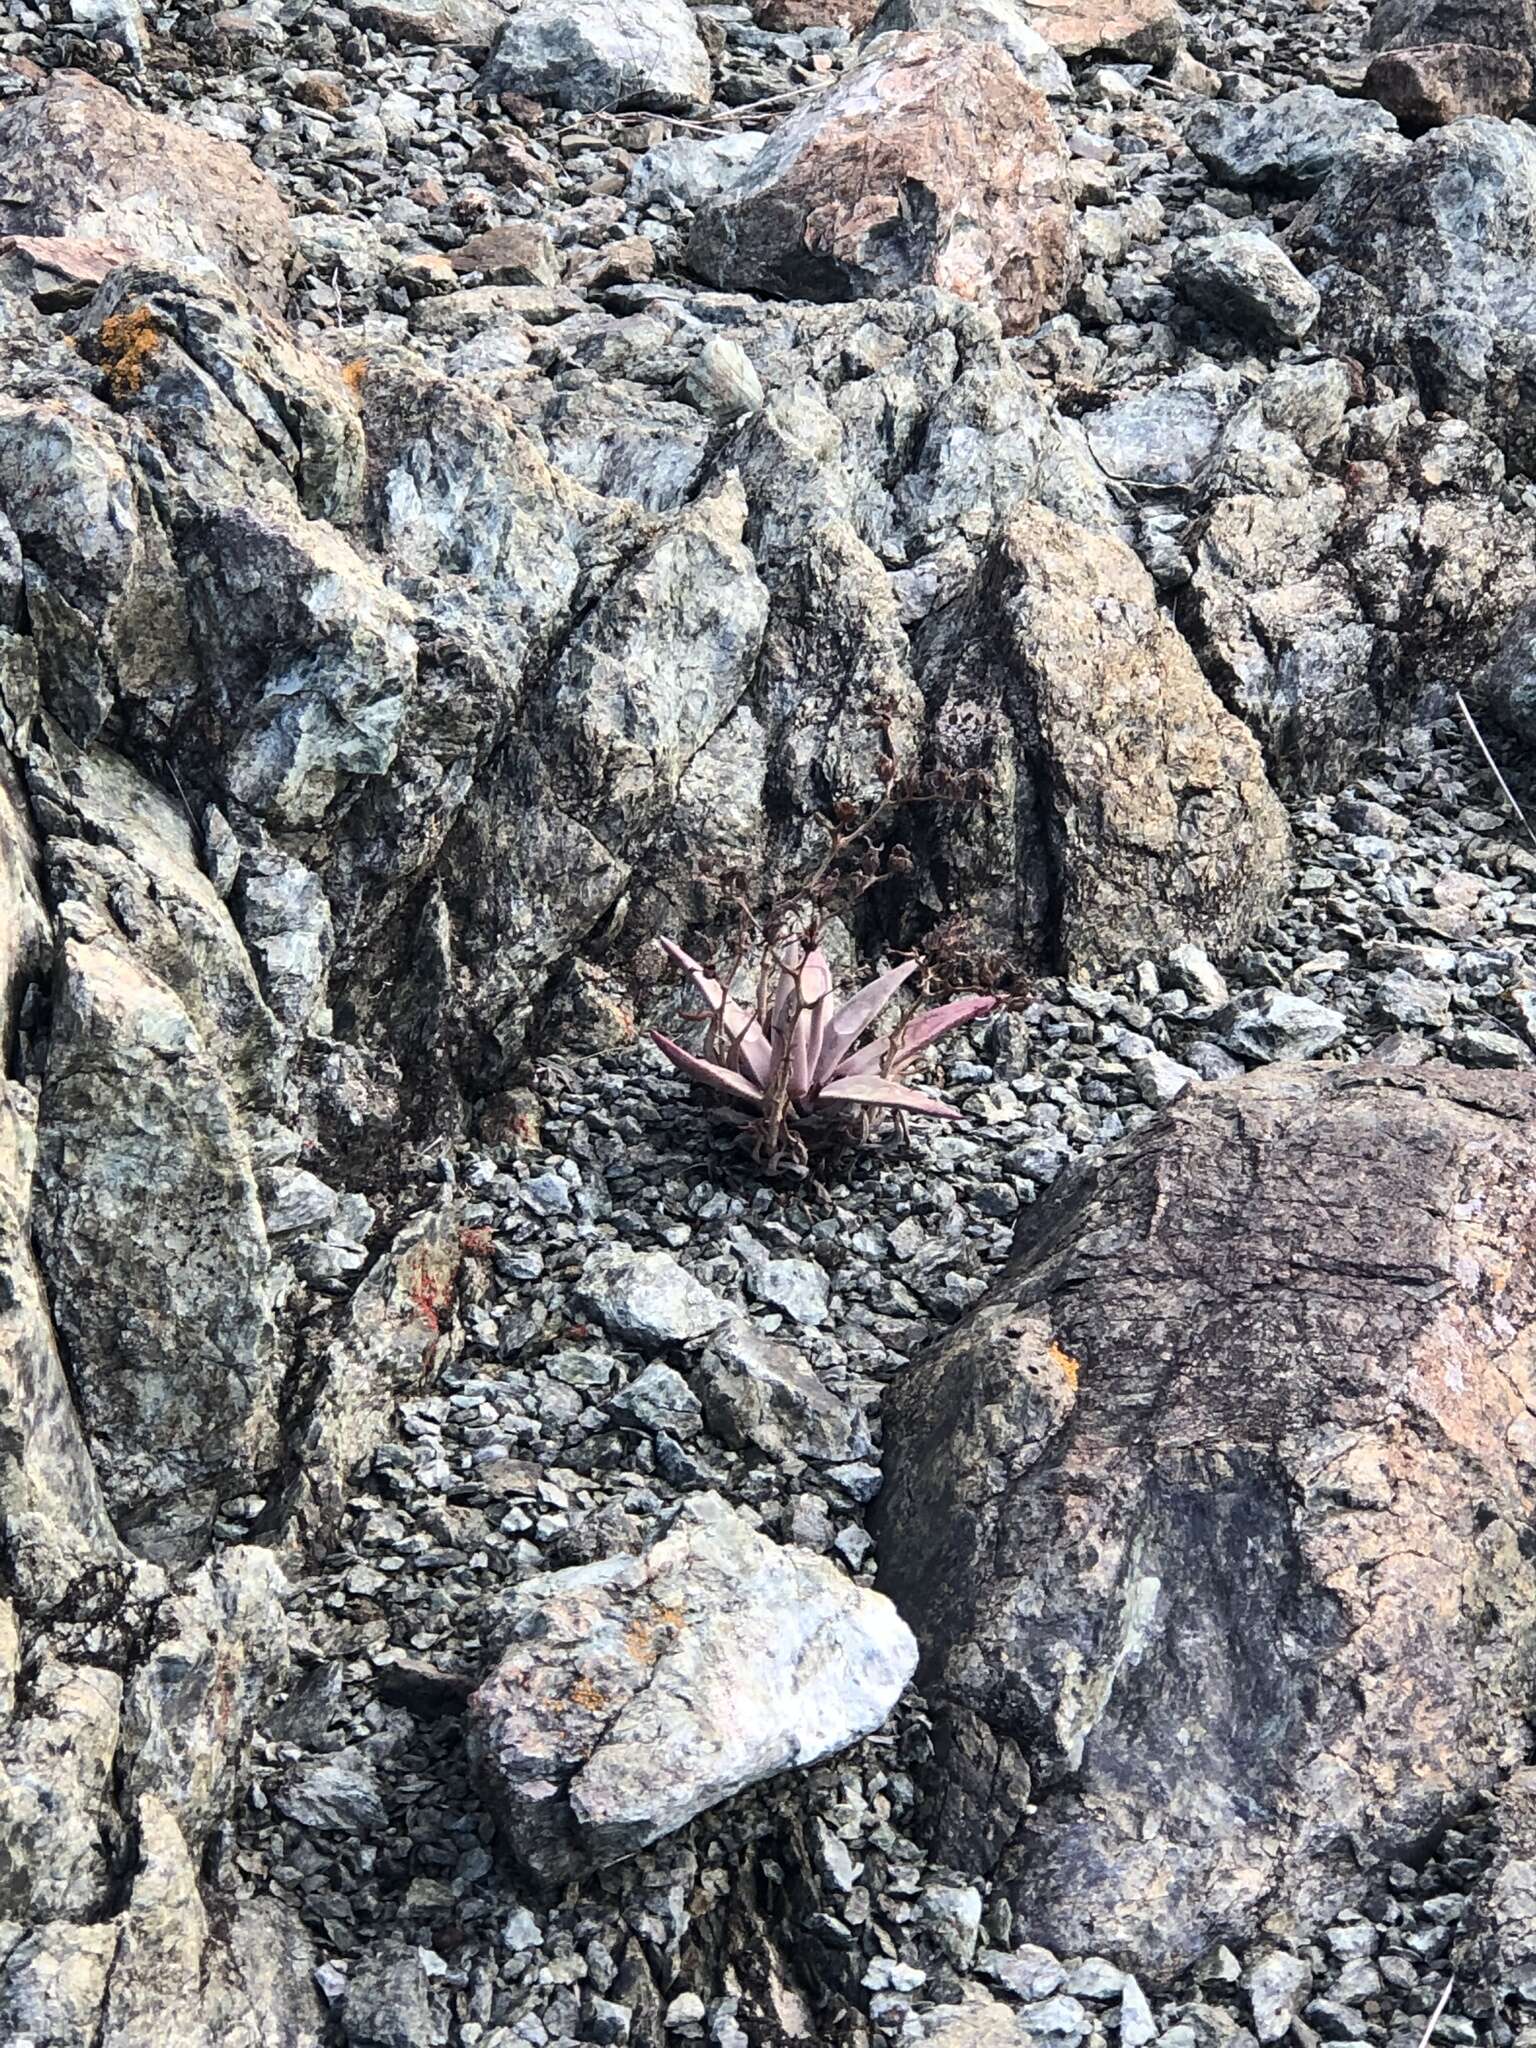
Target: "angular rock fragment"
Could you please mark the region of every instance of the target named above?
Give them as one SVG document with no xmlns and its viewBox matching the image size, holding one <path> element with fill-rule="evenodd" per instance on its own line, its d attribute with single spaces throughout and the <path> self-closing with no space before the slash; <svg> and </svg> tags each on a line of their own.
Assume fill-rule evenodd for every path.
<svg viewBox="0 0 1536 2048">
<path fill-rule="evenodd" d="M 1316 319 L 1319 301 L 1316 289 L 1302 276 L 1281 248 L 1265 235 L 1240 230 L 1194 239 L 1181 246 L 1171 277 L 1183 298 L 1241 334 L 1249 335 L 1263 343 L 1282 345 L 1302 341 Z"/>
<path fill-rule="evenodd" d="M 290 1588 L 272 1553 L 253 1546 L 232 1546 L 198 1569 L 156 1608 L 153 1641 L 130 1678 L 123 1704 L 121 1780 L 131 1801 L 151 1795 L 164 1803 L 194 1851 L 229 1807 L 253 1735 L 287 1675 L 289 1638 L 284 1602 Z"/>
<path fill-rule="evenodd" d="M 731 1313 L 726 1303 L 706 1288 L 666 1253 L 659 1251 L 637 1252 L 621 1244 L 609 1244 L 592 1251 L 583 1269 L 575 1298 L 578 1306 L 617 1338 L 644 1348 L 690 1342 L 718 1328 Z"/>
<path fill-rule="evenodd" d="M 867 1459 L 873 1447 L 863 1418 L 826 1390 L 791 1345 L 762 1336 L 751 1324 L 737 1321 L 717 1333 L 700 1363 L 703 1405 L 712 1429 L 726 1442 L 777 1458 L 791 1456 L 818 1463 L 839 1464 Z"/>
<path fill-rule="evenodd" d="M 231 1095 L 183 1006 L 165 983 L 135 963 L 83 905 L 60 949 L 54 985 L 53 1029 L 41 1111 L 36 1225 L 39 1250 L 87 1433 L 117 1525 L 134 1547 L 161 1558 L 194 1558 L 204 1546 L 221 1497 L 250 1492 L 275 1455 L 278 1364 L 269 1297 L 270 1262 L 248 1147 Z"/>
<path fill-rule="evenodd" d="M 1071 83 L 1065 62 L 1051 38 L 1042 33 L 1026 0 L 885 0 L 871 27 L 871 35 L 899 32 L 943 31 L 982 42 L 994 42 L 1007 50 L 1030 85 L 1053 97 L 1070 93 Z M 1053 26 L 1060 17 L 1052 13 Z"/>
<path fill-rule="evenodd" d="M 293 249 L 287 209 L 277 190 L 238 145 L 221 141 L 188 124 L 133 108 L 121 95 L 80 70 L 57 74 L 42 91 L 9 101 L 0 114 L 0 234 L 51 235 L 97 239 L 133 248 L 144 260 L 182 266 L 192 272 L 221 274 L 278 310 L 286 299 L 285 271 Z"/>
<path fill-rule="evenodd" d="M 470 1702 L 471 1741 L 480 1779 L 516 1862 L 535 1879 L 554 1882 L 625 1858 L 750 1784 L 833 1753 L 881 1726 L 911 1675 L 916 1647 L 891 1603 L 858 1587 L 823 1557 L 772 1542 L 715 1494 L 690 1496 L 667 1534 L 641 1557 L 624 1556 L 524 1581 L 505 1602 L 497 1625 L 509 1648 Z"/>
<path fill-rule="evenodd" d="M 689 264 L 719 286 L 822 300 L 894 296 L 926 283 L 996 309 L 1006 333 L 1028 332 L 1061 304 L 1077 273 L 1077 246 L 1065 155 L 1047 104 L 1001 45 L 942 33 L 878 37 L 836 84 L 784 120 L 741 178 L 699 212 L 689 244 Z"/>
<path fill-rule="evenodd" d="M 1356 1896 L 1364 1869 L 1399 1845 L 1425 1838 L 1521 1755 L 1536 1635 L 1536 1572 L 1521 1546 L 1532 1505 L 1531 1367 L 1536 1298 L 1526 1247 L 1536 1220 L 1536 1083 L 1525 1075 L 1360 1066 L 1273 1070 L 1191 1093 L 1029 1213 L 1009 1274 L 958 1329 L 893 1386 L 886 1421 L 886 1485 L 877 1513 L 883 1584 L 916 1622 L 938 1738 L 928 1812 L 938 1853 L 995 1877 L 1037 1937 L 1061 1952 L 1124 1955 L 1160 1977 L 1182 1970 L 1218 1939 L 1306 1937 Z"/>
<path fill-rule="evenodd" d="M 71 1667 L 48 1655 L 31 1679 L 23 1709 L 0 1734 L 0 1918 L 40 1922 L 59 1917 L 91 1918 L 101 1911 L 109 1898 L 113 1775 L 123 1685 L 117 1673 L 87 1666 Z"/>
<path fill-rule="evenodd" d="M 574 111 L 617 110 L 632 108 L 687 114 L 706 108 L 712 95 L 710 61 L 685 0 L 528 0 L 512 14 L 480 76 L 480 94 L 519 93 Z"/>
</svg>

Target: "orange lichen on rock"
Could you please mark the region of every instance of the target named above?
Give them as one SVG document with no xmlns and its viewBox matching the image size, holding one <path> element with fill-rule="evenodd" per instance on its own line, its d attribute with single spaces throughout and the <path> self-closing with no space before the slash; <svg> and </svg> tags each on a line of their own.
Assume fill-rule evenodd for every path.
<svg viewBox="0 0 1536 2048">
<path fill-rule="evenodd" d="M 1069 1387 L 1076 1389 L 1080 1372 L 1080 1362 L 1063 1347 L 1057 1340 L 1053 1339 L 1049 1348 L 1049 1356 L 1052 1363 L 1060 1372 Z"/>
<path fill-rule="evenodd" d="M 99 339 L 101 356 L 112 398 L 119 403 L 137 394 L 161 344 L 161 336 L 147 307 L 137 306 L 126 312 L 109 315 L 102 322 Z"/>
</svg>

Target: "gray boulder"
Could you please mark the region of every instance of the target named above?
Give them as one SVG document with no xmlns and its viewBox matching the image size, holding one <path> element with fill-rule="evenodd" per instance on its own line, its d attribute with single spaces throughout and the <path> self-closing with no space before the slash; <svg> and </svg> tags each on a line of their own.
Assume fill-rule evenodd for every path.
<svg viewBox="0 0 1536 2048">
<path fill-rule="evenodd" d="M 1219 1940 L 1306 1938 L 1355 1896 L 1381 1845 L 1424 1838 L 1522 1754 L 1536 1615 L 1536 1572 L 1520 1545 L 1534 1490 L 1523 1442 L 1536 1297 L 1517 1255 L 1536 1205 L 1536 1085 L 1528 1075 L 1356 1067 L 1275 1070 L 1194 1091 L 1027 1214 L 1009 1273 L 960 1326 L 892 1386 L 886 1418 L 886 1485 L 875 1514 L 883 1585 L 915 1624 L 937 1733 L 928 1809 L 937 1853 L 998 1882 L 1033 1935 L 1059 1952 L 1125 1958 L 1165 1980 Z"/>
<path fill-rule="evenodd" d="M 1277 244 L 1261 233 L 1236 230 L 1183 243 L 1171 271 L 1174 286 L 1187 301 L 1239 333 L 1271 346 L 1300 343 L 1315 322 L 1319 301 L 1318 294 Z"/>
<path fill-rule="evenodd" d="M 1445 411 L 1484 430 L 1519 468 L 1536 463 L 1536 439 L 1530 395 L 1536 387 L 1536 312 L 1523 282 L 1536 253 L 1536 137 L 1526 126 L 1481 118 L 1461 120 L 1390 149 L 1365 149 L 1345 157 L 1291 233 L 1323 297 L 1317 338 L 1373 368 L 1411 375 L 1426 411 Z"/>
<path fill-rule="evenodd" d="M 872 1444 L 863 1418 L 826 1390 L 791 1345 L 765 1337 L 749 1323 L 736 1320 L 717 1333 L 705 1352 L 699 1367 L 704 1410 L 713 1431 L 728 1443 L 778 1459 L 793 1457 L 824 1464 L 854 1463 L 870 1456 Z"/>
<path fill-rule="evenodd" d="M 589 1255 L 578 1283 L 576 1305 L 617 1339 L 645 1348 L 685 1343 L 707 1335 L 721 1325 L 731 1313 L 726 1303 L 690 1275 L 670 1255 L 660 1251 L 637 1252 L 618 1243 L 601 1246 Z"/>
<path fill-rule="evenodd" d="M 685 114 L 703 110 L 712 98 L 710 61 L 685 0 L 528 0 L 512 14 L 479 78 L 478 91 L 487 98 L 503 92 L 524 94 L 573 111 L 644 109 Z"/>
<path fill-rule="evenodd" d="M 754 1782 L 830 1755 L 881 1726 L 911 1675 L 917 1650 L 891 1603 L 858 1587 L 826 1558 L 772 1542 L 714 1494 L 687 1499 L 668 1533 L 641 1557 L 624 1556 L 524 1581 L 505 1603 L 496 1626 L 509 1647 L 470 1702 L 471 1747 L 482 1786 L 517 1863 L 533 1878 L 551 1883 L 625 1858 Z"/>
<path fill-rule="evenodd" d="M 656 202 L 693 208 L 722 192 L 746 172 L 768 140 L 759 132 L 745 131 L 706 137 L 674 136 L 656 144 L 639 156 L 629 173 L 627 196 L 639 208 Z"/>
<path fill-rule="evenodd" d="M 1219 182 L 1242 189 L 1264 187 L 1286 193 L 1303 194 L 1315 190 L 1342 163 L 1352 161 L 1365 145 L 1396 136 L 1395 124 L 1385 109 L 1369 101 L 1342 98 L 1324 86 L 1304 86 L 1257 105 L 1217 102 L 1199 107 L 1186 129 L 1189 146 Z"/>
<path fill-rule="evenodd" d="M 1340 1012 L 1309 998 L 1281 990 L 1265 989 L 1245 993 L 1224 1011 L 1215 1029 L 1220 1042 L 1236 1055 L 1257 1063 L 1309 1059 L 1329 1050 L 1345 1036 L 1346 1020 Z"/>
</svg>

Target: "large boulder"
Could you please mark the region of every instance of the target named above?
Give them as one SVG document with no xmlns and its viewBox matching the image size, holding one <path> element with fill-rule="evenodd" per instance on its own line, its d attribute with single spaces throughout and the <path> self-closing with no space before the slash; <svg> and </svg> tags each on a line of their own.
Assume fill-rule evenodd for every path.
<svg viewBox="0 0 1536 2048">
<path fill-rule="evenodd" d="M 536 1880 L 558 1881 L 631 1855 L 744 1788 L 790 1767 L 805 1767 L 881 1727 L 911 1675 L 917 1648 L 890 1602 L 856 1585 L 823 1556 L 774 1543 L 715 1494 L 690 1496 L 670 1530 L 648 1552 L 526 1579 L 512 1593 L 497 1624 L 509 1647 L 470 1702 L 471 1744 L 483 1787 L 517 1863 Z"/>
<path fill-rule="evenodd" d="M 879 36 L 837 83 L 783 121 L 740 179 L 700 211 L 689 244 L 689 264 L 723 288 L 821 300 L 896 296 L 926 282 L 996 309 L 1006 332 L 1027 332 L 1060 306 L 1077 273 L 1077 246 L 1065 154 L 1047 104 L 1002 46 L 945 33 Z"/>
<path fill-rule="evenodd" d="M 1028 505 L 1011 520 L 970 592 L 937 617 L 921 645 L 933 767 L 967 794 L 937 808 L 932 828 L 933 864 L 942 899 L 964 904 L 995 944 L 1025 947 L 1083 973 L 1193 939 L 1219 954 L 1237 948 L 1276 904 L 1288 876 L 1289 833 L 1254 739 L 1215 697 L 1187 647 L 1158 604 L 1150 578 L 1126 544 Z"/>
<path fill-rule="evenodd" d="M 1486 431 L 1522 470 L 1536 464 L 1536 310 L 1525 282 L 1536 255 L 1536 135 L 1523 125 L 1482 118 L 1456 121 L 1407 143 L 1361 149 L 1344 158 L 1291 233 L 1323 296 L 1316 337 L 1341 354 L 1353 354 L 1369 369 L 1412 377 L 1425 410 L 1447 412 Z"/>
<path fill-rule="evenodd" d="M 886 1485 L 877 1511 L 882 1583 L 914 1625 L 922 1646 L 921 1683 L 938 1719 L 930 1819 L 939 1855 L 997 1878 L 1035 1939 L 1065 1953 L 1103 1953 L 1173 1974 L 1217 1941 L 1312 1932 L 1355 1896 L 1366 1868 L 1422 1839 L 1525 1753 L 1525 1715 L 1536 1664 L 1536 1572 L 1524 1542 L 1536 1496 L 1536 1273 L 1527 1254 L 1536 1222 L 1536 1085 L 1528 1075 L 1369 1068 L 1277 1068 L 1190 1094 L 1028 1215 L 1011 1268 L 974 1312 L 892 1388 L 886 1422 Z"/>
<path fill-rule="evenodd" d="M 144 112 L 84 72 L 55 73 L 44 90 L 10 102 L 0 113 L 0 234 L 83 238 L 128 248 L 147 261 L 169 263 L 201 275 L 221 273 L 274 307 L 286 299 L 285 273 L 294 248 L 287 209 L 275 186 L 256 168 L 245 150 L 186 124 Z"/>
<path fill-rule="evenodd" d="M 711 63 L 685 0 L 529 0 L 512 14 L 480 76 L 478 89 L 485 97 L 503 93 L 523 94 L 569 110 L 589 112 L 638 108 L 685 114 L 706 108 L 711 98 Z"/>
</svg>

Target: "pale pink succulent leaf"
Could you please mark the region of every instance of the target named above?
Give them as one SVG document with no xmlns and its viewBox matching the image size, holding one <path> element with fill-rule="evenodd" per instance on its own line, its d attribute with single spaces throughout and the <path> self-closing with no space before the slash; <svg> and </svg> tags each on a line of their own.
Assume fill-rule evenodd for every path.
<svg viewBox="0 0 1536 2048">
<path fill-rule="evenodd" d="M 805 957 L 798 970 L 797 978 L 802 1004 L 810 1008 L 834 992 L 830 964 L 825 953 L 820 948 L 813 948 Z"/>
<path fill-rule="evenodd" d="M 766 1083 L 772 1059 L 769 1041 L 752 1012 L 729 997 L 720 981 L 713 977 L 679 945 L 663 937 L 659 942 L 672 960 L 688 973 L 715 1016 L 717 1032 L 728 1048 L 731 1057 L 761 1086 Z"/>
<path fill-rule="evenodd" d="M 959 1110 L 926 1092 L 907 1086 L 884 1075 L 844 1075 L 830 1082 L 819 1091 L 819 1103 L 845 1103 L 851 1106 L 881 1107 L 953 1119 L 962 1116 Z"/>
<path fill-rule="evenodd" d="M 894 1056 L 898 1064 L 904 1064 L 949 1032 L 996 1009 L 999 998 L 992 996 L 968 996 L 929 1009 L 911 1018 L 898 1035 Z"/>
<path fill-rule="evenodd" d="M 891 1042 L 889 1036 L 883 1034 L 850 1054 L 839 1062 L 831 1078 L 836 1078 L 882 1071 Z"/>
<path fill-rule="evenodd" d="M 824 1060 L 825 1038 L 834 1014 L 835 996 L 829 987 L 807 1013 L 809 1024 L 807 1048 L 808 1087 L 814 1087 L 820 1079 L 828 1077 L 830 1072 Z"/>
<path fill-rule="evenodd" d="M 763 1100 L 761 1090 L 745 1076 L 712 1061 L 691 1053 L 660 1032 L 652 1032 L 652 1040 L 673 1065 L 690 1078 L 759 1107 Z"/>
<path fill-rule="evenodd" d="M 824 1034 L 821 1067 L 825 1073 L 839 1070 L 846 1054 L 895 993 L 917 969 L 917 960 L 910 960 L 877 977 L 839 1008 Z"/>
</svg>

